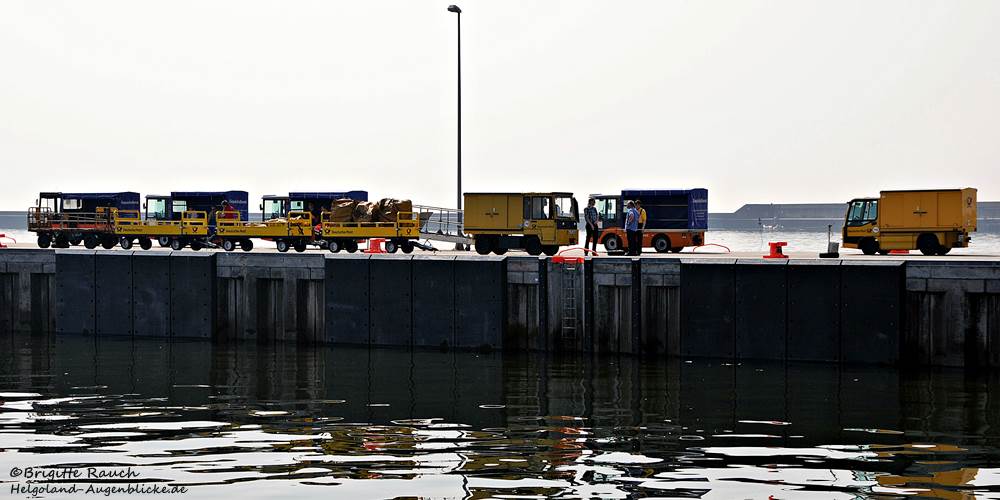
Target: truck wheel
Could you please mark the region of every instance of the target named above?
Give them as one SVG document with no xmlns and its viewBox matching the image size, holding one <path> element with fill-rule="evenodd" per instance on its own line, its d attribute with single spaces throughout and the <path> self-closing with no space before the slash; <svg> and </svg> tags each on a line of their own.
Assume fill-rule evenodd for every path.
<svg viewBox="0 0 1000 500">
<path fill-rule="evenodd" d="M 652 245 L 656 252 L 661 253 L 665 253 L 671 250 L 669 237 L 661 234 L 654 237 L 652 241 Z"/>
<path fill-rule="evenodd" d="M 172 238 L 170 242 L 170 248 L 173 250 L 178 251 L 184 248 L 185 244 L 184 241 L 179 238 Z"/>
<path fill-rule="evenodd" d="M 152 247 L 152 242 L 150 238 L 146 237 L 140 237 L 139 240 L 139 245 L 142 250 L 150 250 Z"/>
<path fill-rule="evenodd" d="M 75 235 L 69 238 L 69 243 L 74 246 L 77 246 L 81 244 L 82 240 L 82 235 Z"/>
<path fill-rule="evenodd" d="M 864 255 L 872 255 L 876 254 L 879 249 L 879 244 L 872 238 L 865 238 L 860 242 L 859 247 L 862 251 Z"/>
<path fill-rule="evenodd" d="M 537 236 L 530 236 L 525 238 L 525 249 L 529 255 L 536 256 L 541 255 L 543 248 Z"/>
<path fill-rule="evenodd" d="M 194 251 L 198 251 L 203 248 L 203 245 L 201 241 L 197 240 L 192 240 L 190 243 L 190 248 Z"/>
<path fill-rule="evenodd" d="M 543 247 L 543 252 L 548 256 L 553 256 L 557 254 L 559 250 L 559 246 L 557 245 L 546 245 L 544 246 Z"/>
<path fill-rule="evenodd" d="M 247 252 L 251 251 L 253 248 L 253 241 L 249 238 L 245 238 L 240 241 L 240 247 L 242 251 Z"/>
<path fill-rule="evenodd" d="M 129 238 L 124 236 L 122 238 L 121 236 L 119 243 L 122 249 L 127 250 L 131 249 L 133 245 L 133 241 Z"/>
<path fill-rule="evenodd" d="M 917 240 L 917 246 L 919 250 L 923 255 L 928 256 L 934 255 L 939 251 L 940 245 L 936 236 L 932 234 L 926 233 L 919 236 Z"/>
<path fill-rule="evenodd" d="M 49 248 L 52 242 L 52 238 L 50 234 L 46 233 L 39 233 L 37 239 L 37 243 L 40 248 Z"/>
<path fill-rule="evenodd" d="M 298 240 L 293 243 L 293 247 L 295 251 L 300 253 L 305 251 L 307 247 L 307 243 L 303 240 Z"/>
<path fill-rule="evenodd" d="M 493 252 L 497 255 L 504 255 L 507 251 L 508 249 L 498 244 L 493 250 Z"/>
<path fill-rule="evenodd" d="M 404 254 L 408 254 L 412 253 L 415 247 L 414 246 L 412 242 L 408 240 L 405 240 L 401 245 L 401 249 Z"/>
<path fill-rule="evenodd" d="M 942 256 L 946 255 L 950 252 L 951 248 L 941 245 L 938 250 L 937 255 Z"/>
<path fill-rule="evenodd" d="M 101 246 L 105 249 L 109 250 L 113 248 L 120 243 L 112 236 L 106 236 L 101 237 Z"/>
<path fill-rule="evenodd" d="M 358 251 L 358 245 L 357 241 L 353 240 L 349 240 L 344 243 L 344 247 L 347 252 L 350 253 L 354 253 Z"/>
<path fill-rule="evenodd" d="M 339 253 L 342 248 L 341 243 L 336 240 L 332 239 L 327 242 L 327 247 L 330 252 L 335 253 Z"/>
<path fill-rule="evenodd" d="M 160 247 L 167 247 L 171 246 L 171 238 L 166 236 L 161 236 L 157 238 L 157 241 Z"/>
<path fill-rule="evenodd" d="M 69 245 L 68 238 L 63 234 L 59 233 L 55 235 L 53 247 L 56 248 L 67 248 Z"/>
<path fill-rule="evenodd" d="M 231 252 L 235 250 L 236 246 L 236 245 L 235 241 L 229 239 L 225 239 L 222 243 L 222 248 L 227 252 Z"/>
<path fill-rule="evenodd" d="M 617 252 L 622 250 L 622 240 L 616 235 L 611 235 L 606 237 L 603 244 L 607 252 Z"/>
<path fill-rule="evenodd" d="M 669 250 L 674 253 L 681 253 L 684 247 L 680 246 L 676 247 L 673 247 Z"/>
<path fill-rule="evenodd" d="M 492 240 L 489 236 L 483 235 L 477 235 L 474 240 L 474 244 L 476 252 L 480 255 L 488 255 L 493 249 Z"/>
<path fill-rule="evenodd" d="M 89 249 L 93 249 L 97 248 L 100 244 L 100 240 L 96 235 L 92 234 L 88 234 L 84 239 L 84 244 L 85 248 Z"/>
<path fill-rule="evenodd" d="M 398 249 L 398 245 L 395 241 L 391 240 L 386 240 L 384 243 L 384 249 L 387 253 L 394 254 Z"/>
<path fill-rule="evenodd" d="M 282 253 L 286 252 L 288 251 L 290 247 L 289 243 L 285 240 L 277 240 L 276 243 L 277 250 Z"/>
</svg>

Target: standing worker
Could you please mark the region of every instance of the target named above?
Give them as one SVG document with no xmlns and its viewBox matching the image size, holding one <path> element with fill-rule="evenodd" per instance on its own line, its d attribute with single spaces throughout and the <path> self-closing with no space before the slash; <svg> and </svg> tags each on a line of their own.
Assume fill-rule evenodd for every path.
<svg viewBox="0 0 1000 500">
<path fill-rule="evenodd" d="M 227 200 L 222 201 L 222 219 L 239 219 L 239 213 Z"/>
<path fill-rule="evenodd" d="M 592 243 L 592 250 L 596 253 L 597 244 L 600 230 L 599 225 L 600 217 L 595 206 L 595 198 L 590 198 L 587 206 L 584 211 L 586 228 L 586 234 L 584 248 L 586 249 L 588 245 Z"/>
<path fill-rule="evenodd" d="M 638 221 L 639 215 L 636 209 L 633 201 L 628 201 L 625 221 L 625 228 L 627 239 L 627 247 L 628 245 L 627 255 L 639 255 L 636 251 L 638 245 L 636 241 L 636 236 L 638 233 Z"/>
<path fill-rule="evenodd" d="M 641 253 L 644 242 L 643 238 L 644 230 L 646 225 L 647 217 L 646 210 L 642 208 L 640 200 L 635 200 L 635 204 L 639 215 L 638 224 L 637 239 L 638 243 L 636 252 L 637 255 Z"/>
</svg>

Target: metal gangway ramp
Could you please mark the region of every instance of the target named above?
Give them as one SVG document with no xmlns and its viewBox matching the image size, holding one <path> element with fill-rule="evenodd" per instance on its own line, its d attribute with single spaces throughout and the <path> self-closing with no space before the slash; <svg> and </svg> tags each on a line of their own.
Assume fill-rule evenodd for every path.
<svg viewBox="0 0 1000 500">
<path fill-rule="evenodd" d="M 418 215 L 420 223 L 420 238 L 428 240 L 470 245 L 474 241 L 464 233 L 464 219 L 463 210 L 457 209 L 420 205 L 413 205 L 412 211 Z"/>
</svg>

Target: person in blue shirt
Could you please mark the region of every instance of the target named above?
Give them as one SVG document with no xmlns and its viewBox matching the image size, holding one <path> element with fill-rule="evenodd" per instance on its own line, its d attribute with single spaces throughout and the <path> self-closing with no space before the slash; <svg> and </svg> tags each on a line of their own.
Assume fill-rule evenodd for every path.
<svg viewBox="0 0 1000 500">
<path fill-rule="evenodd" d="M 627 240 L 627 255 L 640 256 L 641 248 L 641 243 L 639 240 L 639 213 L 633 201 L 628 201 L 625 217 L 625 228 Z"/>
</svg>

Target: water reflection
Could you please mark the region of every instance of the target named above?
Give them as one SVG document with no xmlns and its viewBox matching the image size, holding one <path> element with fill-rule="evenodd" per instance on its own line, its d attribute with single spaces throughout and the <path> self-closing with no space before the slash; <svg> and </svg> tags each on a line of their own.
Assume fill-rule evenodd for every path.
<svg viewBox="0 0 1000 500">
<path fill-rule="evenodd" d="M 12 467 L 73 466 L 133 467 L 143 483 L 187 486 L 185 497 L 215 497 L 222 493 L 264 498 L 272 496 L 370 498 L 413 496 L 444 498 L 536 498 L 626 498 L 644 496 L 724 498 L 850 498 L 917 494 L 937 498 L 1000 498 L 1000 469 L 996 469 L 1000 384 L 996 374 L 971 375 L 949 370 L 902 372 L 894 369 L 813 364 L 733 364 L 702 360 L 654 361 L 612 357 L 600 358 L 299 347 L 68 338 L 6 337 L 0 368 L 0 480 L 5 488 L 25 482 L 9 473 Z"/>
</svg>

